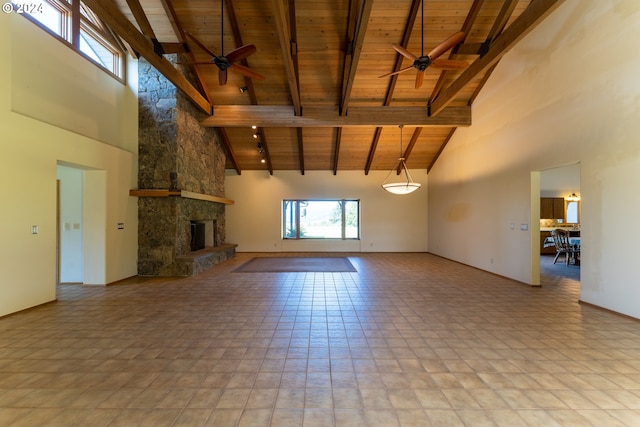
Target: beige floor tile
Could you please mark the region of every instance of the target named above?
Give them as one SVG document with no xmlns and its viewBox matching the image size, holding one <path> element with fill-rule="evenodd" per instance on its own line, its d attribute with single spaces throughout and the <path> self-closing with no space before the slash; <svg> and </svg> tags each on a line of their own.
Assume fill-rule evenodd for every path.
<svg viewBox="0 0 640 427">
<path fill-rule="evenodd" d="M 348 253 L 358 273 L 232 273 L 234 269 L 257 254 L 242 253 L 194 278 L 133 278 L 106 288 L 60 285 L 55 302 L 0 319 L 0 425 L 183 426 L 440 426 L 640 426 L 640 329 L 638 321 L 578 303 L 580 287 L 578 270 L 563 278 L 568 267 L 543 261 L 542 286 L 537 289 L 428 254 Z"/>
</svg>

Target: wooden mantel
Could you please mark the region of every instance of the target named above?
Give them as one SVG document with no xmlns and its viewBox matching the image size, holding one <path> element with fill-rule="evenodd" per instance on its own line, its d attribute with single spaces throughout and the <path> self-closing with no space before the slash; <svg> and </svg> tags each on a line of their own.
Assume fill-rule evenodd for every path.
<svg viewBox="0 0 640 427">
<path fill-rule="evenodd" d="M 141 197 L 178 197 L 201 200 L 229 205 L 233 205 L 235 203 L 233 200 L 220 197 L 182 190 L 156 189 L 132 189 L 130 192 L 130 196 Z"/>
</svg>

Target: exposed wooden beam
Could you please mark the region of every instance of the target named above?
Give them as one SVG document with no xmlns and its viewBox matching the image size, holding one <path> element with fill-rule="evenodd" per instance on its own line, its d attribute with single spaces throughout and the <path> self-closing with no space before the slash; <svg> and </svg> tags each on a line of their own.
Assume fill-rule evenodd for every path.
<svg viewBox="0 0 640 427">
<path fill-rule="evenodd" d="M 226 132 L 224 128 L 218 127 L 216 129 L 221 138 L 223 145 L 225 148 L 233 167 L 238 175 L 241 175 L 241 169 L 239 163 L 237 159 L 231 143 Z"/>
<path fill-rule="evenodd" d="M 533 0 L 525 11 L 502 33 L 492 42 L 486 54 L 480 57 L 469 66 L 431 105 L 431 114 L 436 115 L 446 107 L 465 86 L 490 68 L 496 63 L 514 46 L 540 23 L 565 0 Z"/>
<path fill-rule="evenodd" d="M 268 145 L 266 141 L 266 137 L 263 128 L 259 127 L 257 131 L 259 135 L 259 139 L 262 145 L 264 152 L 267 169 L 269 171 L 270 175 L 273 175 L 273 170 L 274 172 L 272 161 L 271 159 Z"/>
<path fill-rule="evenodd" d="M 383 128 L 381 127 L 376 127 L 373 138 L 372 143 L 370 147 L 366 162 L 364 171 L 367 176 L 371 168 L 377 147 Z"/>
<path fill-rule="evenodd" d="M 286 75 L 295 115 L 298 116 L 302 114 L 302 109 L 299 88 L 299 83 L 295 65 L 292 58 L 291 43 L 291 31 L 288 23 L 290 20 L 285 7 L 284 0 L 273 0 L 274 19 L 276 26 L 281 49 L 282 60 Z M 289 11 L 290 14 L 296 11 Z"/>
<path fill-rule="evenodd" d="M 297 133 L 297 141 L 298 149 L 299 165 L 301 174 L 304 176 L 305 172 L 304 149 L 302 128 L 298 127 L 297 129 L 296 127 Z"/>
<path fill-rule="evenodd" d="M 333 175 L 337 175 L 339 161 L 339 157 L 340 147 L 342 135 L 342 129 L 340 126 L 338 129 L 337 127 L 337 132 L 334 146 L 333 167 Z"/>
<path fill-rule="evenodd" d="M 160 43 L 162 49 L 165 54 L 179 54 L 177 53 L 183 54 L 188 52 L 188 50 L 185 45 L 184 43 L 174 42 L 172 43 Z"/>
<path fill-rule="evenodd" d="M 419 128 L 415 128 L 414 132 L 403 154 L 403 158 L 404 158 L 406 162 L 408 160 L 415 145 L 421 133 L 423 128 L 421 127 L 417 127 Z M 402 170 L 401 164 L 399 161 L 396 171 L 398 175 L 400 174 Z"/>
<path fill-rule="evenodd" d="M 140 0 L 126 0 L 126 2 L 133 15 L 136 22 L 142 33 L 151 39 L 156 39 L 154 31 L 139 1 Z"/>
<path fill-rule="evenodd" d="M 447 144 L 453 136 L 457 128 L 453 127 L 450 131 L 442 144 L 439 148 L 437 152 L 430 163 L 427 168 L 427 173 L 431 172 L 430 171 L 433 167 L 446 146 Z"/>
<path fill-rule="evenodd" d="M 369 20 L 373 6 L 373 0 L 362 0 L 360 11 L 358 15 L 355 32 L 351 46 L 351 50 L 350 61 L 347 74 L 343 82 L 341 102 L 339 111 L 342 116 L 348 114 L 348 107 L 358 65 Z"/>
<path fill-rule="evenodd" d="M 160 56 L 154 51 L 152 42 L 136 29 L 134 25 L 125 17 L 112 0 L 85 0 L 84 3 L 91 8 L 96 15 L 132 46 L 133 49 L 138 52 L 152 65 L 191 100 L 194 104 L 207 114 L 211 114 L 212 107 L 208 100 L 166 59 Z"/>
<path fill-rule="evenodd" d="M 372 127 L 397 125 L 401 123 L 407 126 L 437 126 L 441 127 L 462 126 L 471 126 L 471 107 L 448 107 L 436 116 L 429 116 L 426 107 L 395 107 L 391 106 L 367 107 L 351 107 L 347 116 L 340 116 L 336 107 L 306 107 L 304 116 L 295 116 L 293 106 L 235 105 L 215 106 L 214 115 L 201 120 L 201 125 L 209 127 L 249 127 L 253 125 L 260 127 L 330 127 L 353 126 L 368 126 Z"/>
</svg>

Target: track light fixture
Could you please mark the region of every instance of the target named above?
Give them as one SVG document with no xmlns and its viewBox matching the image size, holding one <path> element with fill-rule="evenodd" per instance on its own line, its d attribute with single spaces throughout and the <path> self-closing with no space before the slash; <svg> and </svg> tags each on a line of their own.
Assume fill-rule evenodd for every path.
<svg viewBox="0 0 640 427">
<path fill-rule="evenodd" d="M 244 93 L 248 91 L 248 87 L 246 86 L 242 86 L 244 87 L 240 87 L 239 89 L 241 93 Z"/>
</svg>

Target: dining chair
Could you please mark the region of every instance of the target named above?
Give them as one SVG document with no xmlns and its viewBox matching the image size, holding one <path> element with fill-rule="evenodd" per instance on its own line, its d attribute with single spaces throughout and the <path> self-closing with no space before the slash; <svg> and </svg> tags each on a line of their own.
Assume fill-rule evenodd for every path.
<svg viewBox="0 0 640 427">
<path fill-rule="evenodd" d="M 554 264 L 556 263 L 560 255 L 563 254 L 565 255 L 565 262 L 567 266 L 568 266 L 571 259 L 575 259 L 576 251 L 573 247 L 569 242 L 569 234 L 566 230 L 560 229 L 555 229 L 550 231 L 553 238 L 556 249 L 556 255 L 554 259 Z"/>
</svg>

